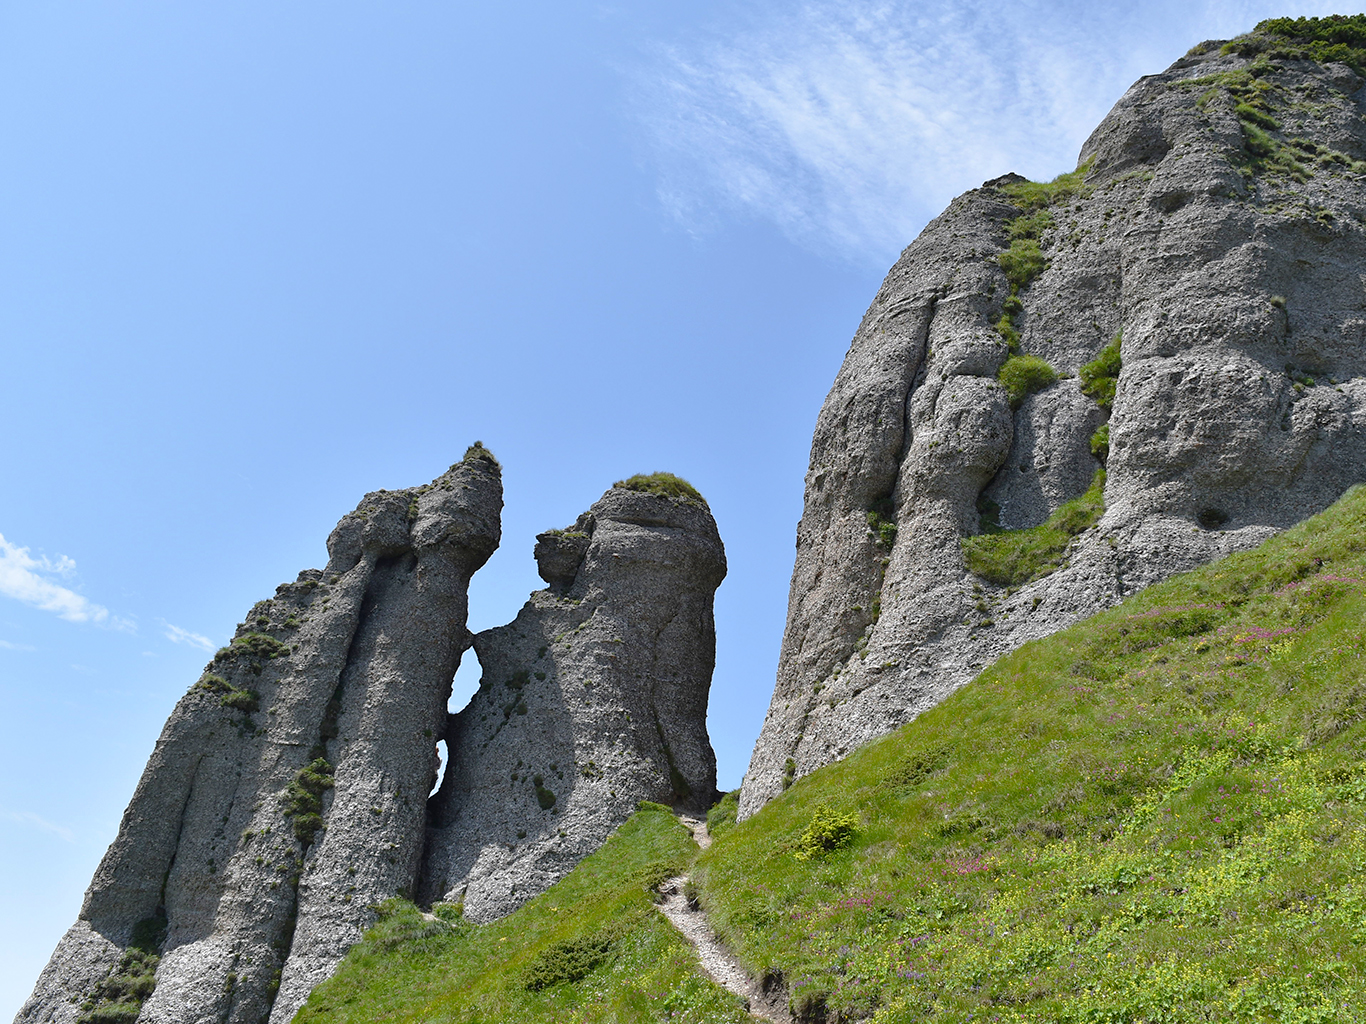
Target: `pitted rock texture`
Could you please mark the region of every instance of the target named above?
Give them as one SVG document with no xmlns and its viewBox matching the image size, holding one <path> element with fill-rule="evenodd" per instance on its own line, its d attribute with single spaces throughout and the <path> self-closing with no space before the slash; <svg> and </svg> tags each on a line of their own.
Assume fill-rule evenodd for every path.
<svg viewBox="0 0 1366 1024">
<path fill-rule="evenodd" d="M 1165 72 L 1142 79 L 1125 94 L 1083 147 L 1081 191 L 1056 193 L 1039 240 L 1048 267 L 1018 293 L 1020 349 L 1047 360 L 1063 377 L 1012 411 L 996 375 L 1008 352 L 996 325 L 1008 308 L 1009 285 L 997 257 L 1011 245 L 1007 224 L 1021 216 L 1016 175 L 1002 177 L 956 199 L 901 255 L 865 316 L 817 421 L 774 698 L 744 782 L 739 817 L 748 817 L 792 781 L 932 707 L 997 657 L 1179 571 L 1246 547 L 1326 507 L 1366 472 L 1366 199 L 1366 83 L 1344 65 L 1245 59 L 1204 43 Z M 1112 409 L 1105 517 L 1074 541 L 1064 568 L 1015 590 L 992 586 L 966 571 L 959 538 L 979 531 L 978 496 L 998 503 L 1002 527 L 1031 527 L 1086 488 L 1096 467 L 1089 438 L 1106 416 L 1069 378 L 1119 333 L 1123 364 Z M 1279 127 L 1256 134 L 1236 107 L 1257 101 Z M 895 533 L 869 527 L 869 510 L 895 520 Z"/>
<path fill-rule="evenodd" d="M 467 582 L 498 545 L 502 499 L 501 476 L 496 462 L 479 446 L 429 486 L 369 494 L 331 533 L 327 569 L 306 571 L 258 605 L 171 713 L 114 840 L 96 873 L 76 923 L 62 939 L 17 1022 L 75 1022 L 140 925 L 165 925 L 155 988 L 137 1020 L 170 1024 L 288 1021 L 316 982 L 327 976 L 373 918 L 368 906 L 413 889 L 422 854 L 426 800 L 436 779 L 435 744 L 445 726 L 452 676 L 471 639 L 465 627 Z"/>
<path fill-rule="evenodd" d="M 482 669 L 480 689 L 447 729 L 450 766 L 433 801 L 422 893 L 424 901 L 462 902 L 466 917 L 481 923 L 507 913 L 562 878 L 631 814 L 642 799 L 702 812 L 716 797 L 716 765 L 706 730 L 706 710 L 715 652 L 713 597 L 726 572 L 725 552 L 711 514 L 701 501 L 612 488 L 572 528 L 539 536 L 535 556 L 548 589 L 535 592 L 511 624 L 479 633 L 473 641 Z"/>
</svg>

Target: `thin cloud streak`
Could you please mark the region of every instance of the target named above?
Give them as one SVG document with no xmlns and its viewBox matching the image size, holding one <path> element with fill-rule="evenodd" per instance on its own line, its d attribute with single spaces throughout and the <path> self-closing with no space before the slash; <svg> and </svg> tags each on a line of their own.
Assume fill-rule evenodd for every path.
<svg viewBox="0 0 1366 1024">
<path fill-rule="evenodd" d="M 701 233 L 719 223 L 723 209 L 769 220 L 800 244 L 861 262 L 885 263 L 958 193 L 1011 170 L 1039 179 L 1073 169 L 1082 141 L 1139 75 L 1159 71 L 1197 41 L 1234 35 L 1270 14 L 1327 12 L 1327 5 L 1234 3 L 1123 5 L 962 2 L 837 2 L 821 0 L 757 18 L 744 28 L 718 26 L 713 37 L 658 49 L 650 65 L 635 75 L 636 116 L 649 133 L 663 206 L 688 230 Z"/>
<path fill-rule="evenodd" d="M 51 822 L 32 812 L 20 812 L 6 811 L 0 813 L 0 817 L 13 822 L 30 826 L 57 837 L 68 843 L 75 843 L 75 833 L 70 829 Z"/>
<path fill-rule="evenodd" d="M 173 643 L 184 644 L 199 648 L 207 652 L 213 652 L 217 647 L 214 642 L 205 636 L 184 629 L 162 620 L 162 624 L 164 628 L 164 636 Z"/>
</svg>

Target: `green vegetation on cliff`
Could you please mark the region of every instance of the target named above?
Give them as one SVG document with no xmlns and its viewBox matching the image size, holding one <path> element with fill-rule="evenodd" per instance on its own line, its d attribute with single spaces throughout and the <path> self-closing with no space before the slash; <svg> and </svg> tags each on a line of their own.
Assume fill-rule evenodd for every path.
<svg viewBox="0 0 1366 1024">
<path fill-rule="evenodd" d="M 1062 566 L 1072 540 L 1099 521 L 1104 512 L 1105 470 L 1098 470 L 1087 492 L 1061 505 L 1043 524 L 1025 529 L 1005 530 L 996 525 L 988 514 L 982 516 L 983 534 L 962 538 L 961 545 L 967 569 L 984 580 L 1002 586 L 1019 586 L 1047 575 Z"/>
<path fill-rule="evenodd" d="M 299 1021 L 719 1021 L 743 1019 L 737 1003 L 699 977 L 694 955 L 651 907 L 648 887 L 694 858 L 694 890 L 715 928 L 755 973 L 780 973 L 803 1020 L 905 1022 L 1325 1022 L 1366 1019 L 1366 537 L 1366 488 L 1356 488 L 1334 507 L 1258 548 L 1159 584 L 1102 614 L 1010 654 L 917 721 L 796 782 L 749 821 L 733 825 L 734 797 L 717 806 L 712 848 L 700 855 L 665 809 L 649 804 L 566 880 L 510 917 L 486 926 L 431 926 L 411 908 L 392 942 L 382 921 L 300 1013 Z"/>
</svg>

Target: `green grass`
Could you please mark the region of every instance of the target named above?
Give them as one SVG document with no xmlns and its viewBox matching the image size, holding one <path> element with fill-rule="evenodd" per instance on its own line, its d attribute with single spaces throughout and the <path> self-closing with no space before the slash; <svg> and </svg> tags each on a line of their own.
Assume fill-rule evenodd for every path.
<svg viewBox="0 0 1366 1024">
<path fill-rule="evenodd" d="M 700 493 L 687 481 L 671 473 L 657 472 L 650 474 L 636 474 L 624 480 L 617 481 L 613 486 L 620 488 L 693 501 L 706 507 L 707 503 Z"/>
<path fill-rule="evenodd" d="M 461 920 L 452 906 L 436 908 L 446 923 L 428 921 L 411 905 L 391 900 L 384 917 L 348 955 L 335 976 L 318 987 L 294 1020 L 300 1024 L 371 1024 L 375 1022 L 554 1022 L 691 1022 L 697 1024 L 746 1020 L 739 1001 L 700 976 L 694 951 L 653 907 L 651 889 L 665 878 L 683 872 L 698 850 L 687 831 L 663 805 L 643 804 L 640 810 L 564 880 L 514 913 L 489 925 L 475 926 Z"/>
<path fill-rule="evenodd" d="M 1082 495 L 1063 504 L 1041 525 L 1027 529 L 1004 530 L 995 525 L 997 510 L 989 508 L 983 514 L 982 525 L 987 532 L 960 540 L 967 568 L 975 575 L 999 586 L 1019 586 L 1047 575 L 1062 566 L 1069 545 L 1074 538 L 1099 521 L 1104 512 L 1103 494 L 1105 475 L 1104 470 L 1098 470 L 1089 489 Z"/>
<path fill-rule="evenodd" d="M 1002 190 L 1014 204 L 1027 214 L 1068 200 L 1077 196 L 1084 197 L 1087 193 L 1083 180 L 1090 167 L 1090 160 L 1070 172 L 1061 174 L 1048 182 L 1025 181 L 1004 186 Z"/>
<path fill-rule="evenodd" d="M 1264 55 L 1271 60 L 1312 60 L 1320 63 L 1335 62 L 1346 64 L 1359 74 L 1366 74 L 1366 14 L 1347 15 L 1331 15 L 1326 17 L 1274 18 L 1259 22 L 1253 33 L 1239 38 L 1225 45 L 1224 52 L 1248 56 Z"/>
<path fill-rule="evenodd" d="M 1262 546 L 1153 587 L 1109 611 L 1009 655 L 917 721 L 796 782 L 755 817 L 719 835 L 693 871 L 700 898 L 721 934 L 753 968 L 781 971 L 797 1006 L 843 1020 L 1052 1022 L 1343 1021 L 1366 1018 L 1366 492 L 1359 487 L 1330 510 Z M 859 822 L 843 846 L 803 860 L 805 836 L 833 814 Z"/>
<path fill-rule="evenodd" d="M 1049 363 L 1040 357 L 1032 355 L 1010 355 L 1003 364 L 998 373 L 998 378 L 1006 389 L 1012 409 L 1018 409 L 1024 398 L 1053 384 L 1058 378 L 1056 371 Z"/>
<path fill-rule="evenodd" d="M 1078 375 L 1082 392 L 1093 399 L 1102 409 L 1110 410 L 1115 396 L 1117 378 L 1122 367 L 1121 353 L 1122 331 L 1100 351 L 1094 360 L 1084 364 L 1079 368 Z"/>
</svg>

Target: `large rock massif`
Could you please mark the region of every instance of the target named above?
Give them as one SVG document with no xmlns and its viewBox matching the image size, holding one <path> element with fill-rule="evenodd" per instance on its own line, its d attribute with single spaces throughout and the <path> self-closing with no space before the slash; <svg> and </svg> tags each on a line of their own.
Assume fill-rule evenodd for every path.
<svg viewBox="0 0 1366 1024">
<path fill-rule="evenodd" d="M 472 637 L 465 627 L 469 578 L 498 546 L 502 503 L 501 470 L 478 444 L 449 471 L 425 487 L 370 494 L 332 531 L 327 569 L 306 571 L 258 605 L 174 710 L 154 750 L 115 840 L 95 875 L 76 923 L 63 938 L 17 1022 L 133 1021 L 166 1024 L 286 1022 L 374 919 L 374 905 L 395 896 L 463 894 L 481 920 L 506 911 L 550 885 L 597 845 L 645 798 L 706 806 L 716 793 L 714 760 L 704 727 L 714 649 L 711 598 L 724 573 L 724 556 L 714 522 L 702 501 L 613 488 L 569 533 L 545 535 L 537 553 L 552 590 L 537 593 L 512 625 Z M 485 685 L 462 715 L 447 715 L 454 672 L 473 641 L 485 666 Z M 451 757 L 444 787 L 429 801 L 440 766 L 435 745 L 445 737 Z"/>
<path fill-rule="evenodd" d="M 933 706 L 1001 654 L 1116 602 L 1135 589 L 1245 546 L 1326 507 L 1366 470 L 1366 82 L 1348 67 L 1276 54 L 1277 42 L 1256 35 L 1226 49 L 1212 42 L 1130 88 L 1083 147 L 1079 171 L 1047 186 L 1006 175 L 958 198 L 903 252 L 865 316 L 817 420 L 776 689 L 741 792 L 740 815 L 746 818 L 792 781 Z M 1088 489 L 1103 451 L 1109 427 L 1103 518 L 1079 533 L 1056 571 L 996 585 L 968 570 L 961 541 L 984 529 L 983 510 L 1009 529 L 1032 528 Z M 1111 411 L 1093 372 L 1086 394 L 1077 373 L 1118 337 L 1121 361 Z M 1049 380 L 1036 363 L 1006 362 L 1012 348 L 1050 363 L 1059 379 L 1013 404 L 1004 382 L 1033 366 L 1034 387 Z"/>
</svg>

